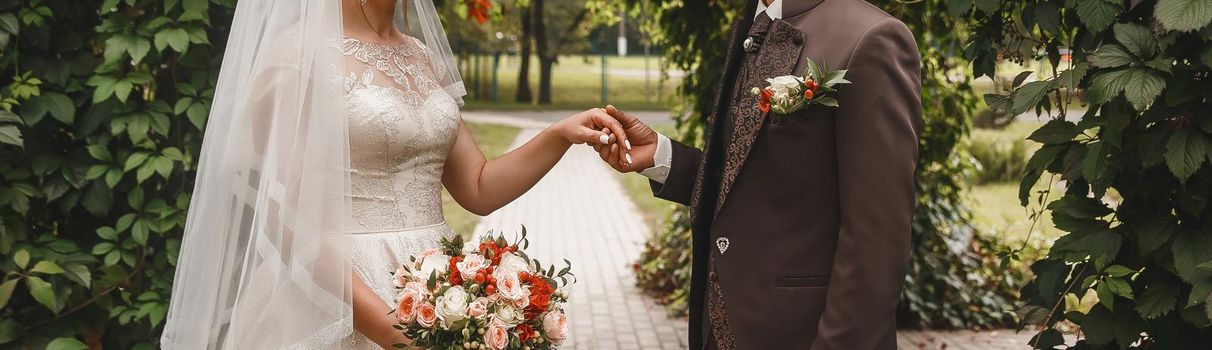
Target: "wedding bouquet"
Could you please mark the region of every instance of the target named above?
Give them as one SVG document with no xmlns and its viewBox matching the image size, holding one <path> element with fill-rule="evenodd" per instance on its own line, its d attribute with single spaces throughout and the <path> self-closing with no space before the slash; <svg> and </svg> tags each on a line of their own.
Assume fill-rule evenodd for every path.
<svg viewBox="0 0 1212 350">
<path fill-rule="evenodd" d="M 787 75 L 766 79 L 769 85 L 764 88 L 753 87 L 750 93 L 758 98 L 758 107 L 764 114 L 773 110 L 776 114 L 789 114 L 804 109 L 813 104 L 834 107 L 838 107 L 838 100 L 833 95 L 837 93 L 836 85 L 851 83 L 845 77 L 847 70 L 831 70 L 826 66 L 818 64 L 811 59 L 807 59 L 805 71 L 802 76 Z"/>
<path fill-rule="evenodd" d="M 529 258 L 523 251 L 529 244 L 524 226 L 521 237 L 511 244 L 503 236 L 490 233 L 479 242 L 462 243 L 462 238 L 443 240 L 439 249 L 422 252 L 394 273 L 392 282 L 399 291 L 395 313 L 399 322 L 395 327 L 403 332 L 415 345 L 431 349 L 555 349 L 567 336 L 567 317 L 562 307 L 569 299 L 563 289 L 574 276 L 570 271 L 570 264 L 566 259 L 564 268 L 557 271 L 554 265 L 545 269 L 539 261 Z"/>
</svg>

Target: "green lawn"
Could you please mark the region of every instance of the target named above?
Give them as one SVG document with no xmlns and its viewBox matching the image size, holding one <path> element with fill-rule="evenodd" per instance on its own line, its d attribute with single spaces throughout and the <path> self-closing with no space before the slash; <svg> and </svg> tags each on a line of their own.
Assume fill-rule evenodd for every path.
<svg viewBox="0 0 1212 350">
<path fill-rule="evenodd" d="M 1048 176 L 1044 176 L 1032 191 L 1030 208 L 1024 208 L 1018 198 L 1019 182 L 995 183 L 974 186 L 971 191 L 969 206 L 974 210 L 974 223 L 984 235 L 1000 238 L 1007 243 L 1015 243 L 1020 244 L 1029 237 L 1031 244 L 1037 247 L 1046 247 L 1062 233 L 1053 226 L 1050 215 L 1044 212 L 1032 231 L 1031 213 L 1039 210 L 1037 203 L 1038 193 L 1046 188 L 1044 183 L 1048 181 Z M 989 143 L 1009 143 L 1018 140 L 1023 140 L 1042 125 L 1039 121 L 1014 122 L 1002 130 L 986 129 L 975 129 L 970 136 L 975 139 L 982 139 Z M 1051 199 L 1057 199 L 1063 192 L 1062 183 L 1052 183 Z M 1041 144 L 1028 140 L 1026 150 L 1030 154 L 1039 149 Z"/>
<path fill-rule="evenodd" d="M 551 105 L 539 105 L 513 102 L 517 87 L 518 60 L 504 60 L 498 71 L 498 101 L 491 101 L 491 69 L 483 66 L 477 75 L 475 69 L 464 66 L 463 77 L 469 91 L 466 110 L 509 110 L 560 109 L 577 110 L 603 106 L 601 93 L 602 79 L 600 62 L 596 56 L 586 60 L 583 56 L 564 56 L 554 68 L 552 80 L 553 100 Z M 652 74 L 647 81 L 643 75 L 643 57 L 607 58 L 608 66 L 614 69 L 626 69 L 630 72 L 616 72 L 607 76 L 607 103 L 626 105 L 635 110 L 667 110 L 675 95 L 678 78 L 662 79 L 659 74 Z M 536 59 L 531 66 L 530 80 L 532 92 L 537 98 L 539 77 L 538 63 Z M 650 62 L 652 71 L 659 70 L 657 61 L 654 57 Z M 477 94 L 476 76 L 479 76 L 479 94 Z"/>
<path fill-rule="evenodd" d="M 484 153 L 490 159 L 498 156 L 506 152 L 520 130 L 514 127 L 492 124 L 466 123 L 473 136 Z M 454 201 L 447 192 L 443 189 L 443 206 L 447 224 L 456 232 L 467 238 L 471 237 L 480 217 L 467 211 Z"/>
</svg>

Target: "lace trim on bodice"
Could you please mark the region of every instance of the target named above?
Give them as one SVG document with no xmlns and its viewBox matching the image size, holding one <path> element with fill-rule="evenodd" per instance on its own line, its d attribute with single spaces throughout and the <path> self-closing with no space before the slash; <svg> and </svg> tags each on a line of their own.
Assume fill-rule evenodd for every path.
<svg viewBox="0 0 1212 350">
<path fill-rule="evenodd" d="M 381 45 L 346 37 L 339 45 L 341 53 L 352 58 L 345 85 L 349 100 L 346 112 L 350 114 L 352 205 L 356 221 L 367 231 L 390 231 L 442 222 L 441 181 L 443 167 L 458 131 L 459 117 L 457 103 L 434 81 L 427 51 L 417 39 L 401 45 Z"/>
</svg>

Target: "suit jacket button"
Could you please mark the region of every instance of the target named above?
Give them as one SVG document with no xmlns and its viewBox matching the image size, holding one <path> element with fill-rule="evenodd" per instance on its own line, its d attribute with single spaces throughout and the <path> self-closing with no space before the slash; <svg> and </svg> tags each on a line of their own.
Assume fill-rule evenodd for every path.
<svg viewBox="0 0 1212 350">
<path fill-rule="evenodd" d="M 714 270 L 709 272 L 709 276 L 708 276 L 710 281 L 714 281 L 713 282 L 718 280 L 717 274 Z"/>
</svg>

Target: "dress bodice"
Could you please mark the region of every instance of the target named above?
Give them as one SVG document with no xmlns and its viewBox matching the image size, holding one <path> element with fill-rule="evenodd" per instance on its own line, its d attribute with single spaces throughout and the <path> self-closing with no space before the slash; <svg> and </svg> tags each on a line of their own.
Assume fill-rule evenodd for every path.
<svg viewBox="0 0 1212 350">
<path fill-rule="evenodd" d="M 346 37 L 339 46 L 346 59 L 347 75 L 344 79 L 348 101 L 346 107 L 349 120 L 351 203 L 355 222 L 366 232 L 396 231 L 443 222 L 441 191 L 444 164 L 456 138 L 460 122 L 458 104 L 434 79 L 434 68 L 423 43 L 413 38 L 403 45 L 383 45 Z"/>
</svg>

